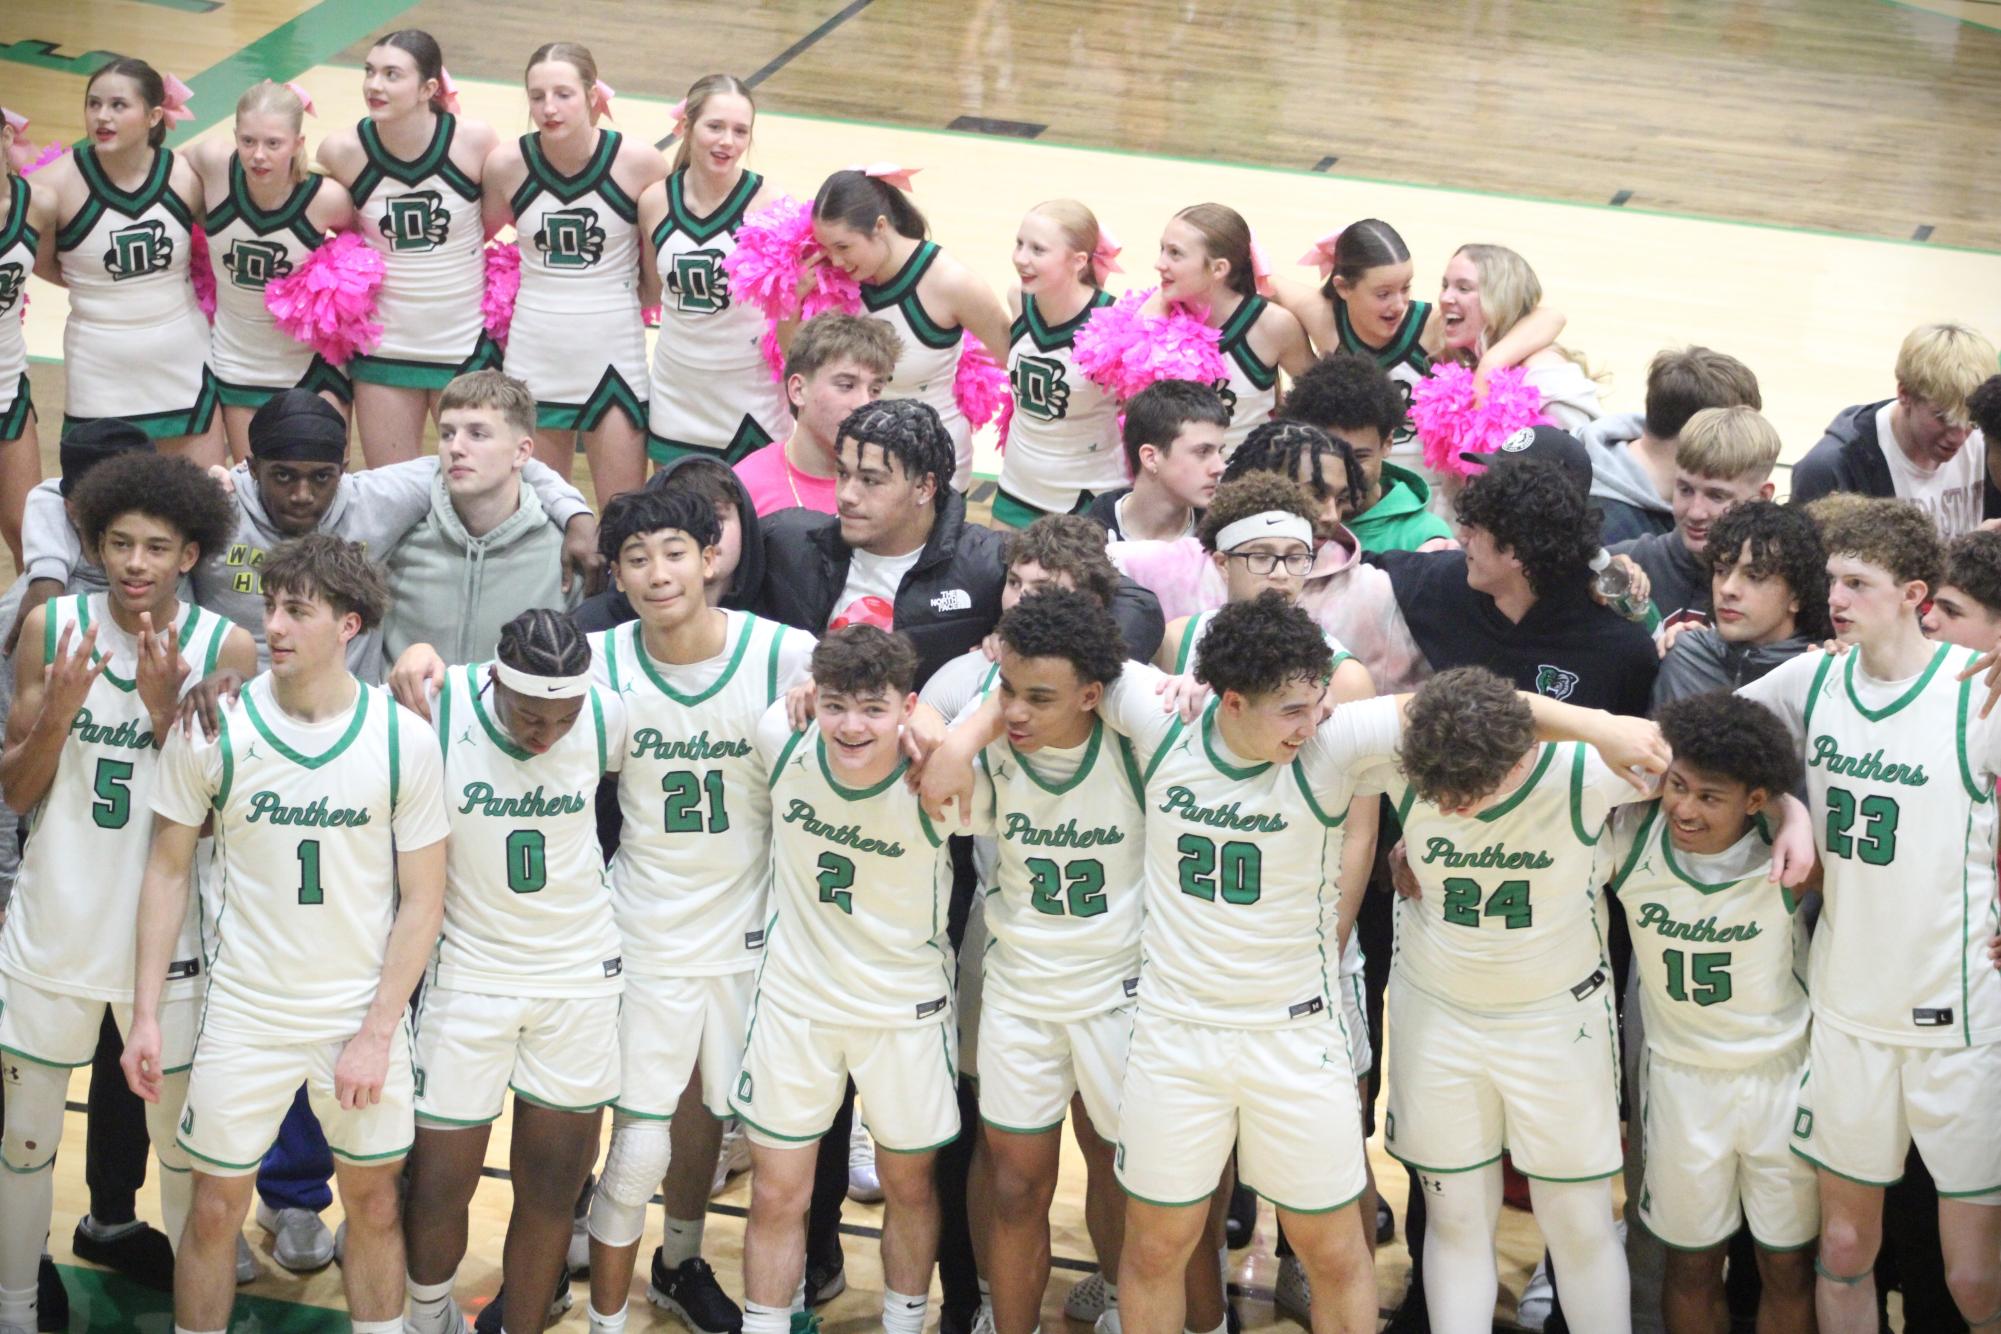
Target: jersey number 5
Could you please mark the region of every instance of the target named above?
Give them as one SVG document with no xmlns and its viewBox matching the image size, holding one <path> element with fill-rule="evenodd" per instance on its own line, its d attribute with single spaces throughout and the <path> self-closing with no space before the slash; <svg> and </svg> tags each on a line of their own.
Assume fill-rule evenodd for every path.
<svg viewBox="0 0 2001 1334">
<path fill-rule="evenodd" d="M 97 826 L 107 829 L 121 829 L 127 825 L 130 815 L 130 794 L 128 785 L 135 769 L 131 762 L 100 758 L 95 772 L 93 791 L 98 800 L 92 803 L 92 817 Z"/>
</svg>

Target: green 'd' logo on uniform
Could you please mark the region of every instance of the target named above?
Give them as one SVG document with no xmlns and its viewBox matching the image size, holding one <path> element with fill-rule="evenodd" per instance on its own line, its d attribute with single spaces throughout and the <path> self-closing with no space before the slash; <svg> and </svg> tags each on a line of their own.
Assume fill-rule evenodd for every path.
<svg viewBox="0 0 2001 1334">
<path fill-rule="evenodd" d="M 426 189 L 386 200 L 385 213 L 378 225 L 383 235 L 390 240 L 392 249 L 398 252 L 417 252 L 433 250 L 443 245 L 449 234 L 450 216 L 438 191 Z"/>
<path fill-rule="evenodd" d="M 0 314 L 14 310 L 25 282 L 25 270 L 22 264 L 15 262 L 0 265 Z"/>
<path fill-rule="evenodd" d="M 251 290 L 262 291 L 270 281 L 291 275 L 293 268 L 284 246 L 270 241 L 237 239 L 223 258 L 223 265 L 235 286 Z"/>
<path fill-rule="evenodd" d="M 1071 393 L 1063 363 L 1054 359 L 1034 356 L 1024 356 L 1011 368 L 1009 377 L 1018 409 L 1028 416 L 1047 421 L 1058 421 L 1065 419 Z"/>
<path fill-rule="evenodd" d="M 672 266 L 665 276 L 666 289 L 674 297 L 678 311 L 701 314 L 718 313 L 730 306 L 730 290 L 728 276 L 721 266 L 722 251 L 714 249 L 702 249 L 674 254 Z"/>
<path fill-rule="evenodd" d="M 111 243 L 103 257 L 106 268 L 115 281 L 147 275 L 168 268 L 173 252 L 173 241 L 166 233 L 165 225 L 157 220 L 146 219 L 112 232 L 109 237 Z"/>
<path fill-rule="evenodd" d="M 553 211 L 545 215 L 542 228 L 535 233 L 534 244 L 544 257 L 545 266 L 554 269 L 583 269 L 594 265 L 601 259 L 607 234 L 597 223 L 596 211 L 587 207 Z"/>
<path fill-rule="evenodd" d="M 1211 387 L 1222 401 L 1228 418 L 1234 421 L 1234 414 L 1238 399 L 1227 378 L 1223 378 L 1213 382 Z"/>
</svg>

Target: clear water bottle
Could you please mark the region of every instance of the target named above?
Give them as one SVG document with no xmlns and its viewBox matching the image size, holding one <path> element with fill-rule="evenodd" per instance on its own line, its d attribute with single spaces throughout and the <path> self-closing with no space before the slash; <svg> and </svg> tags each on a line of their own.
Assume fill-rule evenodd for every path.
<svg viewBox="0 0 2001 1334">
<path fill-rule="evenodd" d="M 1623 563 L 1615 562 L 1607 549 L 1600 548 L 1589 564 L 1593 574 L 1593 588 L 1603 603 L 1616 613 L 1631 621 L 1642 622 L 1647 619 L 1650 608 L 1650 600 L 1634 595 L 1629 569 Z"/>
</svg>

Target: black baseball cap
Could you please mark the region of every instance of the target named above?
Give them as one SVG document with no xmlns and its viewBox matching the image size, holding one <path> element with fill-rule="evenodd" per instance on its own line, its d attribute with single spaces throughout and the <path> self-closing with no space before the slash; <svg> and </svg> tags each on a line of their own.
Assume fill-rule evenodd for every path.
<svg viewBox="0 0 2001 1334">
<path fill-rule="evenodd" d="M 98 464 L 123 453 L 155 450 L 154 442 L 139 428 L 124 419 L 102 418 L 82 422 L 63 435 L 59 443 L 60 493 L 67 498 L 86 473 Z"/>
<path fill-rule="evenodd" d="M 1523 428 L 1510 435 L 1493 453 L 1468 451 L 1460 454 L 1462 461 L 1477 465 L 1483 470 L 1532 459 L 1553 463 L 1560 467 L 1583 495 L 1589 496 L 1594 470 L 1587 449 L 1577 437 L 1555 426 L 1537 425 Z"/>
</svg>

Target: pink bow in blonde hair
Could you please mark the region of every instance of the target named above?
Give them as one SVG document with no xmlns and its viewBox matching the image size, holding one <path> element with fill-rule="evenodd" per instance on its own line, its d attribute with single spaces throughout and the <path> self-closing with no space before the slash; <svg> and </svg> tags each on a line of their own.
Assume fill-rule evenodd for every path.
<svg viewBox="0 0 2001 1334">
<path fill-rule="evenodd" d="M 162 105 L 164 123 L 170 129 L 180 122 L 192 119 L 193 114 L 188 105 L 193 91 L 172 73 L 164 73 L 162 77 L 165 93 Z"/>
<path fill-rule="evenodd" d="M 1331 277 L 1337 264 L 1337 242 L 1345 226 L 1329 232 L 1314 242 L 1311 248 L 1296 262 L 1303 266 L 1311 265 L 1317 268 L 1323 282 Z"/>
<path fill-rule="evenodd" d="M 318 118 L 313 98 L 309 92 L 300 84 L 296 82 L 286 82 L 283 86 L 293 92 L 300 102 L 304 113 Z"/>
<path fill-rule="evenodd" d="M 614 89 L 601 78 L 594 81 L 590 93 L 590 101 L 592 109 L 598 116 L 611 116 L 611 102 L 616 94 Z"/>
<path fill-rule="evenodd" d="M 1092 268 L 1099 285 L 1103 284 L 1110 273 L 1123 271 L 1116 258 L 1122 251 L 1122 246 L 1108 228 L 1100 224 L 1098 242 L 1090 256 Z"/>
<path fill-rule="evenodd" d="M 687 100 L 685 97 L 669 108 L 669 114 L 672 122 L 673 132 L 677 136 L 685 134 L 687 114 Z"/>
<path fill-rule="evenodd" d="M 1272 293 L 1271 277 L 1272 269 L 1267 255 L 1263 248 L 1253 236 L 1250 242 L 1251 265 L 1254 277 L 1254 285 L 1256 292 L 1260 295 L 1269 297 Z"/>
<path fill-rule="evenodd" d="M 458 114 L 460 107 L 458 91 L 447 69 L 441 64 L 439 78 L 439 99 L 445 111 L 454 115 Z"/>
<path fill-rule="evenodd" d="M 912 177 L 924 168 L 918 167 L 906 168 L 893 163 L 880 162 L 865 165 L 857 164 L 846 169 L 860 172 L 869 177 L 880 180 L 896 188 L 907 192 L 913 189 Z"/>
</svg>

